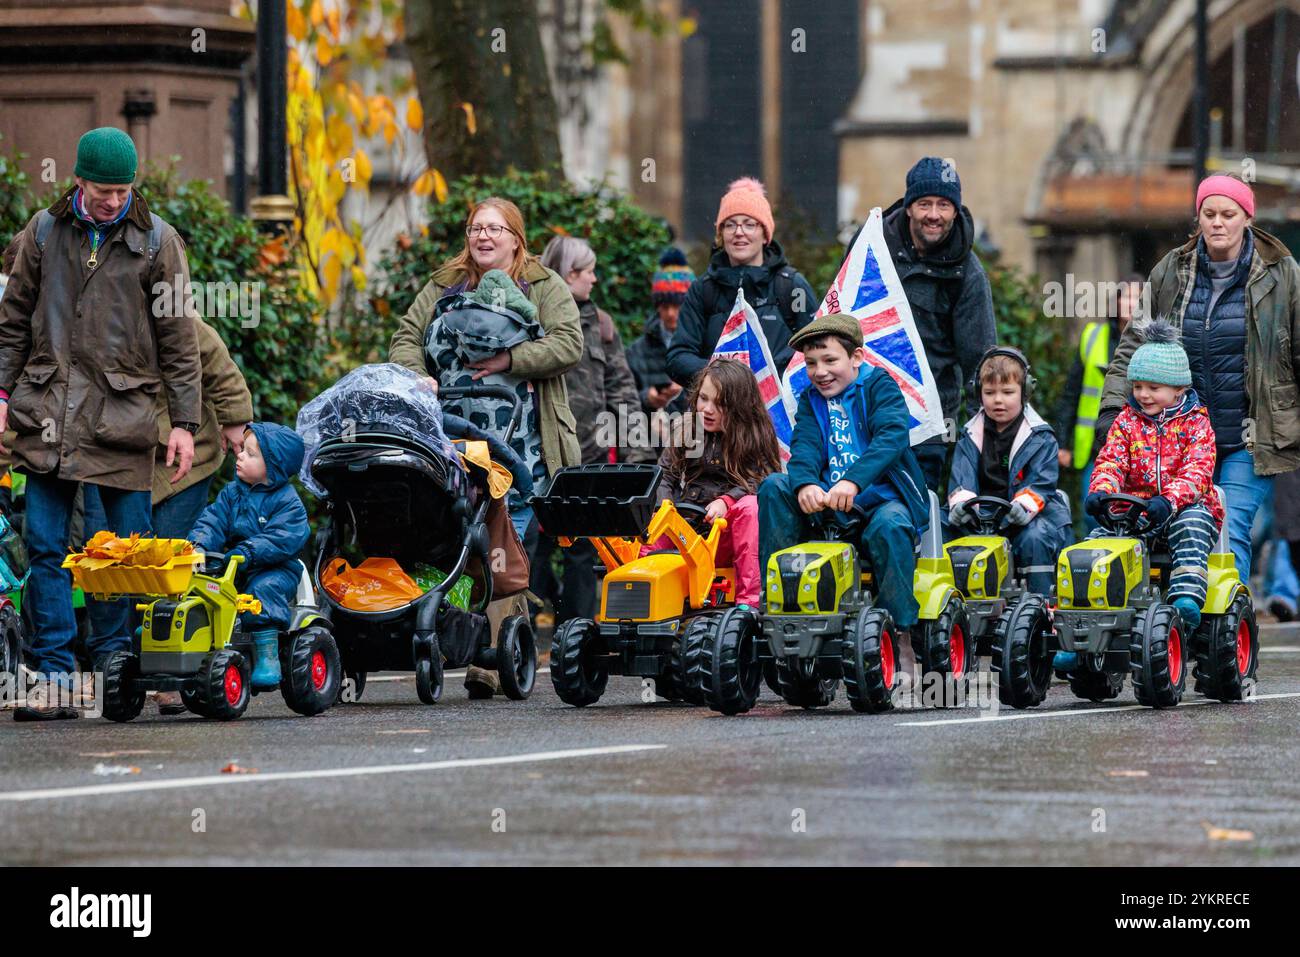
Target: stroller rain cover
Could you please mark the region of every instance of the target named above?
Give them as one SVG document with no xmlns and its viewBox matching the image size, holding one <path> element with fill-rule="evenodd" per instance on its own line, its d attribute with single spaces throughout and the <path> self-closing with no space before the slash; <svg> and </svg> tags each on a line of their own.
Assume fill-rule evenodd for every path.
<svg viewBox="0 0 1300 957">
<path fill-rule="evenodd" d="M 328 494 L 312 478 L 311 465 L 322 443 L 328 440 L 373 431 L 393 432 L 417 441 L 461 468 L 459 459 L 444 431 L 442 408 L 435 394 L 423 381 L 425 377 L 395 363 L 378 363 L 359 366 L 302 407 L 297 417 L 296 430 L 307 445 L 300 476 L 304 485 L 316 496 L 323 498 Z"/>
</svg>

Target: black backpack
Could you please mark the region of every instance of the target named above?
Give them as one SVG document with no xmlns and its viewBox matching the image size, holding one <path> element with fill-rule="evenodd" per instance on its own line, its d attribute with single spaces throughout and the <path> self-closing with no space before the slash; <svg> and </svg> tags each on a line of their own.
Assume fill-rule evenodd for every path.
<svg viewBox="0 0 1300 957">
<path fill-rule="evenodd" d="M 153 262 L 160 248 L 164 222 L 158 214 L 151 212 L 151 229 L 148 236 L 147 249 L 147 260 L 150 268 Z M 55 222 L 55 218 L 46 208 L 37 213 L 36 242 L 38 249 L 42 255 L 50 232 Z"/>
<path fill-rule="evenodd" d="M 797 330 L 793 316 L 792 300 L 795 288 L 795 270 L 787 265 L 780 269 L 773 280 L 772 287 L 779 312 L 792 336 Z M 731 304 L 723 301 L 724 294 L 719 284 L 706 278 L 705 288 L 709 290 L 703 316 L 705 323 L 714 314 L 724 309 L 730 309 Z M 750 303 L 751 307 L 756 307 L 756 303 Z"/>
</svg>

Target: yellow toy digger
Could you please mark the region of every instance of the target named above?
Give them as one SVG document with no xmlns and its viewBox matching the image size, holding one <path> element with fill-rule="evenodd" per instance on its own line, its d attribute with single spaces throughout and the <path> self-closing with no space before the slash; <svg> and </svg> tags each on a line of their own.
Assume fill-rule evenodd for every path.
<svg viewBox="0 0 1300 957">
<path fill-rule="evenodd" d="M 153 599 L 134 606 L 143 616 L 130 651 L 114 651 L 104 659 L 103 717 L 113 721 L 126 722 L 140 715 L 147 690 L 178 691 L 188 710 L 205 718 L 233 720 L 245 713 L 253 693 L 251 682 L 252 641 L 243 633 L 238 617 L 243 611 L 261 612 L 261 602 L 236 590 L 235 573 L 244 556 L 233 554 L 223 570 L 208 566 L 199 574 L 193 568 L 205 559 L 201 553 L 183 550 L 189 543 L 178 539 L 165 541 L 174 553 L 166 564 L 151 566 L 119 564 L 87 568 L 82 554 L 68 555 L 62 566 L 71 570 L 76 585 L 100 600 L 110 600 L 131 596 Z M 326 621 L 317 614 L 305 570 L 289 631 L 281 637 L 282 695 L 292 711 L 313 716 L 329 708 L 338 696 L 342 677 L 339 653 Z M 146 546 L 157 540 L 140 540 Z"/>
<path fill-rule="evenodd" d="M 599 701 L 611 674 L 653 678 L 659 697 L 701 704 L 706 696 L 706 647 L 716 629 L 740 629 L 754 642 L 759 638 L 756 612 L 731 605 L 735 592 L 735 570 L 714 567 L 717 544 L 726 520 L 718 520 L 705 530 L 704 510 L 692 505 L 653 502 L 662 470 L 652 465 L 585 465 L 558 470 L 546 495 L 530 499 L 542 528 L 564 547 L 581 537 L 590 539 L 606 570 L 600 588 L 600 609 L 596 619 L 571 619 L 557 629 L 552 642 L 550 675 L 558 697 L 577 708 Z M 755 654 L 750 656 L 754 666 L 741 680 L 751 706 L 761 677 Z M 641 556 L 642 546 L 655 544 L 667 536 L 673 547 Z"/>
</svg>

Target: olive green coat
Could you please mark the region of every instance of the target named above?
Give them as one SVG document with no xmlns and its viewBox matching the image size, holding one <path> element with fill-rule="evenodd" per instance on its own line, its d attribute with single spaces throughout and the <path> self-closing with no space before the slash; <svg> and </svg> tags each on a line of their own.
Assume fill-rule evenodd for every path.
<svg viewBox="0 0 1300 957">
<path fill-rule="evenodd" d="M 582 358 L 583 334 L 576 304 L 566 284 L 555 272 L 532 260 L 525 268 L 522 278 L 528 283 L 528 298 L 538 309 L 538 320 L 545 334 L 537 340 L 519 343 L 510 349 L 511 372 L 533 382 L 541 434 L 542 454 L 548 473 L 552 475 L 561 467 L 580 464 L 581 460 L 574 417 L 570 409 L 564 374 L 577 365 Z M 431 375 L 425 364 L 424 337 L 436 303 L 448 289 L 465 278 L 449 266 L 442 266 L 417 296 L 390 341 L 389 360 L 424 375 Z"/>
<path fill-rule="evenodd" d="M 1271 234 L 1252 226 L 1254 253 L 1247 281 L 1247 310 L 1246 381 L 1251 421 L 1246 428 L 1247 446 L 1253 454 L 1256 475 L 1267 476 L 1290 471 L 1300 466 L 1300 392 L 1296 386 L 1300 373 L 1300 267 L 1285 245 Z M 1196 237 L 1163 257 L 1150 274 L 1150 284 L 1154 315 L 1167 318 L 1180 327 L 1197 269 Z M 1112 422 L 1131 390 L 1126 377 L 1129 361 L 1139 344 L 1134 322 L 1126 327 L 1110 364 L 1103 393 L 1100 425 Z"/>
</svg>

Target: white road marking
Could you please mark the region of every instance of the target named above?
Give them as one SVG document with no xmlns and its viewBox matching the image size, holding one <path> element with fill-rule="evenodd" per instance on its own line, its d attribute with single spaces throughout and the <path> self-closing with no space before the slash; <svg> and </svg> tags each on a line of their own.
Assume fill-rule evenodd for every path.
<svg viewBox="0 0 1300 957">
<path fill-rule="evenodd" d="M 1300 653 L 1300 646 L 1277 646 L 1275 647 L 1259 647 L 1259 654 L 1291 654 Z"/>
<path fill-rule="evenodd" d="M 970 718 L 961 718 L 921 721 L 911 721 L 895 722 L 895 726 L 917 726 L 921 727 L 964 724 L 989 723 L 1000 721 L 1065 717 L 1134 711 L 1146 711 L 1153 710 L 1142 705 L 1135 704 L 1118 706 L 1050 711 L 1017 711 L 1007 714 L 999 713 L 995 715 L 985 712 L 987 716 Z M 1255 695 L 1252 703 L 1259 701 L 1300 697 L 1300 692 Z M 1178 708 L 1222 703 L 1212 699 L 1184 700 Z"/>
<path fill-rule="evenodd" d="M 399 764 L 238 775 L 225 774 L 114 784 L 78 786 L 0 792 L 0 802 L 23 802 L 153 791 L 292 780 L 307 780 L 498 766 L 660 750 L 668 748 L 663 744 L 598 747 L 540 752 L 492 757 L 457 759 L 421 763 Z"/>
</svg>

